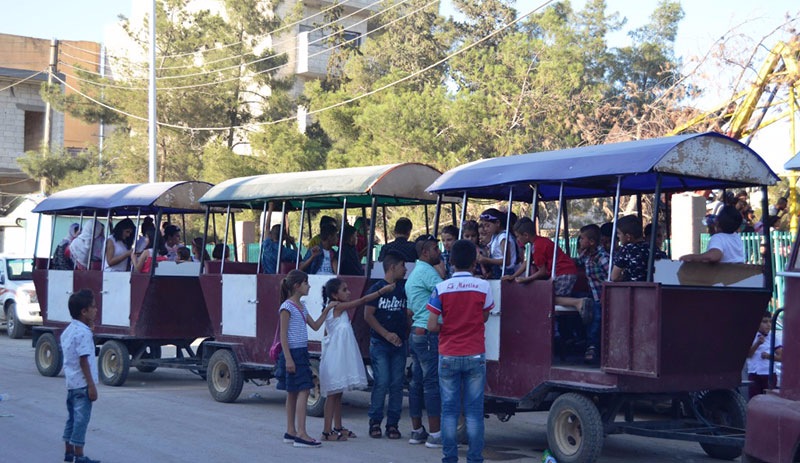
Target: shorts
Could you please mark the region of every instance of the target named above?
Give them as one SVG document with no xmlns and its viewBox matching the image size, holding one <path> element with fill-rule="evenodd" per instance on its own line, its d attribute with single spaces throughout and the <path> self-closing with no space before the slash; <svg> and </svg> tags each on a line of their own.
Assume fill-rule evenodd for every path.
<svg viewBox="0 0 800 463">
<path fill-rule="evenodd" d="M 553 281 L 554 291 L 555 296 L 570 296 L 572 293 L 575 284 L 577 280 L 577 275 L 573 274 L 567 274 L 561 275 L 555 277 Z"/>
<path fill-rule="evenodd" d="M 284 352 L 280 353 L 276 367 L 274 371 L 274 375 L 277 380 L 276 388 L 279 390 L 284 390 L 288 392 L 296 392 L 314 389 L 313 375 L 310 366 L 310 358 L 307 347 L 289 349 L 295 365 L 295 373 L 287 373 Z"/>
</svg>

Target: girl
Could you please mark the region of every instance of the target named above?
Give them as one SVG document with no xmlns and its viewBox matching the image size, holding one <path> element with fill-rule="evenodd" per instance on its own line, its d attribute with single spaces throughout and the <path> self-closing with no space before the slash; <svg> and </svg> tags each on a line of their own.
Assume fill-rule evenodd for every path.
<svg viewBox="0 0 800 463">
<path fill-rule="evenodd" d="M 509 241 L 506 247 L 506 241 L 508 237 L 506 231 L 506 215 L 494 208 L 491 208 L 484 211 L 480 216 L 480 223 L 490 240 L 487 246 L 488 256 L 478 256 L 478 263 L 491 269 L 491 273 L 490 278 L 499 278 L 503 275 L 502 268 L 504 260 L 504 249 L 508 248 L 505 255 L 506 274 L 511 274 L 515 272 L 516 258 L 516 246 L 514 241 Z"/>
<path fill-rule="evenodd" d="M 292 270 L 281 282 L 281 297 L 282 303 L 279 309 L 280 323 L 280 339 L 282 351 L 279 355 L 274 375 L 277 380 L 277 389 L 287 391 L 286 407 L 287 421 L 287 429 L 284 435 L 284 443 L 293 443 L 294 447 L 315 448 L 322 443 L 310 437 L 306 430 L 306 407 L 310 389 L 314 388 L 308 350 L 308 335 L 305 324 L 317 331 L 332 307 L 326 307 L 316 321 L 308 315 L 305 306 L 299 299 L 309 293 L 308 275 L 299 270 Z"/>
<path fill-rule="evenodd" d="M 355 433 L 343 427 L 341 415 L 341 401 L 343 390 L 366 389 L 367 381 L 362 358 L 350 321 L 347 311 L 379 298 L 381 290 L 385 294 L 394 290 L 394 284 L 387 285 L 388 289 L 382 289 L 350 302 L 350 291 L 346 282 L 338 278 L 333 278 L 326 283 L 322 291 L 323 300 L 327 305 L 325 309 L 328 313 L 325 322 L 326 333 L 322 344 L 323 348 L 320 366 L 320 388 L 322 395 L 328 397 L 325 404 L 323 440 L 345 441 L 349 438 L 356 438 Z"/>
<path fill-rule="evenodd" d="M 112 234 L 106 239 L 105 250 L 105 271 L 128 271 L 128 260 L 133 253 L 133 245 L 135 230 L 135 225 L 129 217 L 119 222 L 112 230 Z"/>
<path fill-rule="evenodd" d="M 149 273 L 152 265 L 153 258 L 154 254 L 156 258 L 156 262 L 166 261 L 166 250 L 163 246 L 163 240 L 160 240 L 159 245 L 159 250 L 157 251 L 153 249 L 155 229 L 154 228 L 147 231 L 146 232 L 145 248 L 135 260 L 134 258 L 134 267 L 137 272 Z"/>
</svg>

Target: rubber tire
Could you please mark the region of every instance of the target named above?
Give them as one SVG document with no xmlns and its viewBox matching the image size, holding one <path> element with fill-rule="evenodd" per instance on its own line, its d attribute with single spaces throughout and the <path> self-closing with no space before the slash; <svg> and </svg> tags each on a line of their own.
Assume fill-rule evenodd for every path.
<svg viewBox="0 0 800 463">
<path fill-rule="evenodd" d="M 241 393 L 244 381 L 243 376 L 236 359 L 233 353 L 227 349 L 221 349 L 214 352 L 209 360 L 207 372 L 207 383 L 209 391 L 213 398 L 219 402 L 230 403 L 235 402 Z"/>
<path fill-rule="evenodd" d="M 48 332 L 43 334 L 36 340 L 35 351 L 35 361 L 37 369 L 42 376 L 51 377 L 59 376 L 63 366 L 63 355 L 61 347 L 53 333 Z"/>
<path fill-rule="evenodd" d="M 701 413 L 710 423 L 744 429 L 746 426 L 746 401 L 740 394 L 732 390 L 714 390 L 706 393 L 700 398 Z M 727 460 L 732 460 L 739 457 L 743 450 L 739 447 L 700 443 L 706 454 L 713 458 Z"/>
<path fill-rule="evenodd" d="M 314 387 L 310 392 L 307 402 L 307 415 L 314 417 L 323 417 L 326 398 L 322 396 L 320 389 L 319 372 L 319 359 L 312 359 L 310 361 L 310 366 L 312 373 L 312 378 L 314 383 Z"/>
<path fill-rule="evenodd" d="M 109 340 L 102 345 L 98 359 L 98 368 L 99 378 L 102 383 L 111 386 L 120 386 L 124 384 L 128 375 L 131 361 L 129 351 L 125 344 L 116 340 Z"/>
<path fill-rule="evenodd" d="M 149 345 L 144 348 L 149 349 L 149 353 L 146 352 L 142 354 L 140 358 L 147 359 L 161 359 L 161 346 L 155 346 Z M 145 366 L 137 365 L 136 368 L 139 371 L 145 373 L 150 373 L 155 371 L 159 367 L 153 366 Z"/>
<path fill-rule="evenodd" d="M 10 338 L 15 339 L 19 339 L 23 337 L 26 330 L 26 326 L 20 322 L 16 314 L 16 303 L 11 303 L 6 311 L 7 333 Z"/>
<path fill-rule="evenodd" d="M 602 451 L 604 435 L 603 423 L 598 409 L 592 400 L 585 396 L 577 393 L 566 393 L 559 396 L 553 403 L 549 411 L 547 425 L 547 433 L 548 445 L 558 463 L 593 463 L 598 459 Z"/>
</svg>

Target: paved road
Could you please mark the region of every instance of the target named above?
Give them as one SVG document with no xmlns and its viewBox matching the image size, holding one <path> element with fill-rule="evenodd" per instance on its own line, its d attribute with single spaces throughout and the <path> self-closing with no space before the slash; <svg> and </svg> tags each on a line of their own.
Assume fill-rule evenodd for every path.
<svg viewBox="0 0 800 463">
<path fill-rule="evenodd" d="M 296 449 L 280 442 L 285 423 L 284 395 L 272 387 L 246 384 L 239 400 L 233 404 L 218 403 L 211 399 L 205 383 L 188 371 L 162 369 L 147 374 L 132 370 L 125 385 L 121 387 L 100 386 L 87 438 L 87 454 L 106 463 L 265 462 L 274 461 L 344 463 L 439 462 L 441 451 L 407 444 L 406 440 L 369 439 L 366 435 L 368 394 L 361 392 L 345 394 L 344 423 L 360 435 L 357 439 L 339 443 L 327 443 L 318 449 Z M 62 460 L 63 445 L 60 440 L 66 414 L 64 402 L 66 396 L 63 375 L 53 378 L 41 377 L 35 367 L 30 339 L 13 340 L 0 333 L 0 393 L 10 394 L 10 400 L 0 402 L 0 461 L 10 463 L 58 462 Z M 546 445 L 546 413 L 517 415 L 505 424 L 492 417 L 486 421 L 486 461 L 538 462 Z M 616 435 L 606 438 L 601 462 L 679 462 L 684 463 L 714 461 L 705 455 L 697 444 Z M 308 431 L 316 437 L 322 429 L 322 418 L 309 418 Z M 400 427 L 406 439 L 409 433 L 409 421 L 405 410 Z"/>
</svg>

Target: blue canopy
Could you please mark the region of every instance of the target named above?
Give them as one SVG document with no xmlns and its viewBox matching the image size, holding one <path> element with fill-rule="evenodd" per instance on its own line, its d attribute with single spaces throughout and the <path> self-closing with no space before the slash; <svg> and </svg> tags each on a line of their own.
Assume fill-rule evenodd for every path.
<svg viewBox="0 0 800 463">
<path fill-rule="evenodd" d="M 429 192 L 458 195 L 466 191 L 471 197 L 501 200 L 508 199 L 510 191 L 516 201 L 531 201 L 535 185 L 542 200 L 551 200 L 559 198 L 560 183 L 564 182 L 564 198 L 581 198 L 611 196 L 615 195 L 618 178 L 621 178 L 621 194 L 626 195 L 655 192 L 657 177 L 661 176 L 661 187 L 664 192 L 771 185 L 777 182 L 778 178 L 756 152 L 738 141 L 717 133 L 705 133 L 576 148 L 556 151 L 533 153 L 475 161 L 446 172 L 428 188 Z"/>
<path fill-rule="evenodd" d="M 115 216 L 135 215 L 138 211 L 142 214 L 155 214 L 160 210 L 164 213 L 195 213 L 204 212 L 205 208 L 199 206 L 198 199 L 212 187 L 210 183 L 193 181 L 167 182 L 136 184 L 109 184 L 87 185 L 57 192 L 46 198 L 34 208 L 33 212 L 64 215 L 77 215 L 97 212 L 99 216 L 107 215 L 109 211 Z"/>
<path fill-rule="evenodd" d="M 789 170 L 800 170 L 800 152 L 798 152 L 784 164 L 784 169 Z"/>
</svg>

